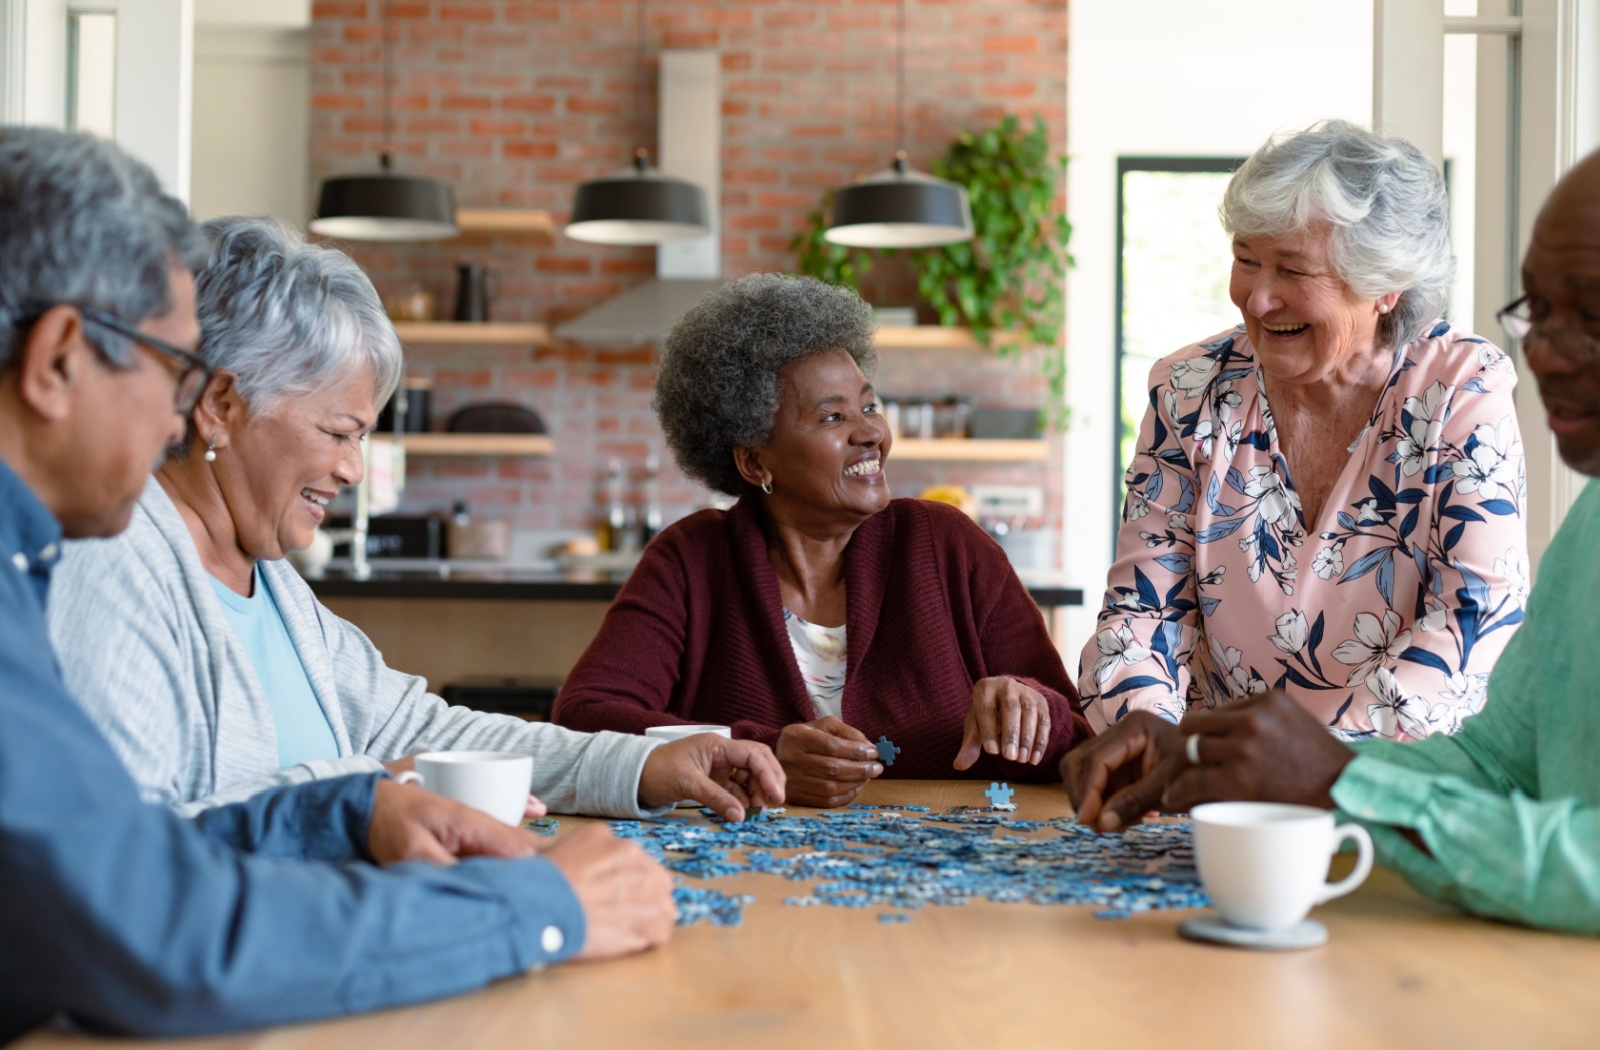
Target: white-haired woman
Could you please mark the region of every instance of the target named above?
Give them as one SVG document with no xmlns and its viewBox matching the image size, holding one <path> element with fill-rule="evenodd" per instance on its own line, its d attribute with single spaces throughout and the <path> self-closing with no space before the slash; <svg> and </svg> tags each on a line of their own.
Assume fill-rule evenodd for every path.
<svg viewBox="0 0 1600 1050">
<path fill-rule="evenodd" d="M 1193 705 L 1213 706 L 1273 688 L 1285 690 L 1339 735 L 1412 739 L 1454 730 L 1482 705 L 1488 673 L 1521 618 L 1527 588 L 1523 457 L 1512 397 L 1515 375 L 1506 354 L 1441 319 L 1453 274 L 1445 191 L 1437 170 L 1413 145 L 1339 121 L 1266 143 L 1231 179 L 1220 212 L 1234 249 L 1230 293 L 1243 324 L 1181 350 L 1155 365 L 1098 631 L 1083 650 L 1079 683 L 1091 724 L 1100 729 L 1139 709 L 1176 721 Z"/>
<path fill-rule="evenodd" d="M 742 801 L 782 796 L 782 770 L 764 745 L 706 737 L 665 745 L 622 734 L 586 734 L 446 705 L 418 678 L 392 670 L 361 631 L 327 611 L 283 558 L 309 545 L 328 501 L 363 475 L 360 444 L 401 377 L 400 346 L 369 280 L 350 259 L 331 247 L 312 245 L 271 219 L 225 218 L 204 224 L 213 249 L 196 282 L 201 355 L 215 373 L 192 413 L 187 437 L 149 481 L 130 528 L 116 539 L 69 545 L 49 606 L 51 628 L 69 686 L 108 736 L 147 798 L 192 812 L 287 783 L 403 766 L 420 750 L 509 749 L 535 755 L 533 791 L 555 810 L 624 816 L 693 796 L 734 814 Z"/>
</svg>

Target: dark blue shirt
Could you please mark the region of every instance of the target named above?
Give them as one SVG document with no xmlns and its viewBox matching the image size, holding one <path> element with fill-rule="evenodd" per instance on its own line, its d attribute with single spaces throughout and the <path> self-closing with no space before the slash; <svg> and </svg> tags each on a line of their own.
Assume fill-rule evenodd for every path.
<svg viewBox="0 0 1600 1050">
<path fill-rule="evenodd" d="M 51 569 L 60 555 L 61 529 L 47 509 L 5 463 L 0 460 L 0 1044 L 59 1015 L 90 1029 L 145 1035 L 197 1034 L 364 1011 L 459 993 L 577 952 L 585 935 L 581 908 L 561 873 L 546 860 L 466 860 L 451 869 L 410 863 L 381 870 L 369 863 L 365 845 L 377 775 L 352 776 L 278 789 L 189 821 L 144 802 L 105 739 L 65 690 L 48 639 L 44 614 Z"/>
</svg>

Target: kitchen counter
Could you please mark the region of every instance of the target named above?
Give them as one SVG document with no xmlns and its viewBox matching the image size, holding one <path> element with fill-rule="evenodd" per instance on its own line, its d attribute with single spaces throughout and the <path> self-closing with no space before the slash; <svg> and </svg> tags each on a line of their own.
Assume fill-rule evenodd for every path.
<svg viewBox="0 0 1600 1050">
<path fill-rule="evenodd" d="M 343 568 L 331 567 L 322 576 L 308 581 L 319 598 L 504 600 L 511 601 L 612 601 L 627 578 L 628 572 L 593 569 L 525 568 L 456 561 L 428 565 L 417 561 L 387 567 L 382 560 L 373 560 L 371 576 L 358 580 Z M 1037 604 L 1044 609 L 1083 605 L 1083 591 L 1047 573 L 1020 573 L 1020 577 Z"/>
<path fill-rule="evenodd" d="M 553 562 L 512 565 L 481 562 L 374 559 L 367 579 L 354 578 L 345 562 L 335 561 L 318 577 L 307 579 L 313 590 L 333 613 L 359 626 L 396 669 L 425 677 L 436 692 L 448 684 L 487 677 L 563 678 L 590 643 L 629 573 L 616 567 L 561 567 Z M 1083 604 L 1083 591 L 1047 574 L 1025 573 L 1020 576 L 1043 613 L 1058 646 L 1065 644 L 1060 629 L 1064 607 Z"/>
</svg>

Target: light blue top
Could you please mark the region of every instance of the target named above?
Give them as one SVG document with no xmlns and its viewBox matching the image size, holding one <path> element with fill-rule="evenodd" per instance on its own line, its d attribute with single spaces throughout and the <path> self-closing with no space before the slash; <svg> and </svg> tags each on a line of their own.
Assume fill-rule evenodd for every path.
<svg viewBox="0 0 1600 1050">
<path fill-rule="evenodd" d="M 229 623 L 242 645 L 269 701 L 276 730 L 279 767 L 285 770 L 306 761 L 338 759 L 338 745 L 327 716 L 319 703 L 270 589 L 257 566 L 253 570 L 252 597 L 241 596 L 212 576 L 211 583 Z"/>
</svg>

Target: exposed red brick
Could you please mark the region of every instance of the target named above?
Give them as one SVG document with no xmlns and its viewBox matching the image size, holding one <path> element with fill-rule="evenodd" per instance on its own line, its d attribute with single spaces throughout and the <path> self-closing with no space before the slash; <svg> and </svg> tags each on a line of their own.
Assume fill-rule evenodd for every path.
<svg viewBox="0 0 1600 1050">
<path fill-rule="evenodd" d="M 395 147 L 404 170 L 450 180 L 463 206 L 542 207 L 564 223 L 576 183 L 622 167 L 636 143 L 633 3 L 613 0 L 395 0 Z M 644 144 L 655 151 L 656 71 L 662 47 L 716 47 L 723 56 L 723 270 L 728 276 L 793 267 L 789 241 L 825 190 L 886 164 L 894 141 L 894 0 L 650 0 Z M 434 378 L 437 418 L 473 401 L 504 399 L 528 404 L 543 416 L 558 446 L 553 459 L 416 460 L 411 466 L 405 509 L 435 511 L 460 498 L 520 528 L 588 528 L 603 504 L 606 459 L 623 457 L 634 504 L 644 454 L 665 449 L 649 402 L 657 359 L 651 347 L 408 346 L 407 372 Z M 1005 113 L 1045 117 L 1058 150 L 1065 150 L 1065 0 L 916 0 L 908 42 L 908 132 L 913 164 L 925 170 L 958 130 L 985 127 Z M 457 261 L 479 261 L 499 275 L 493 317 L 561 323 L 655 271 L 653 250 L 582 245 L 554 236 L 478 234 L 432 244 L 351 246 L 384 297 L 420 283 L 447 315 L 454 300 Z M 310 129 L 313 177 L 370 168 L 381 141 L 381 3 L 321 3 L 307 42 L 314 101 Z M 958 389 L 995 405 L 1037 402 L 1042 383 L 1035 360 L 952 352 L 884 354 L 879 385 L 888 392 L 935 395 Z M 1021 465 L 897 464 L 895 483 L 909 493 L 939 481 L 1043 484 L 1049 521 L 1062 518 L 1060 449 L 1046 463 Z M 877 302 L 912 302 L 915 288 L 902 261 L 885 260 L 873 269 L 866 292 Z M 703 491 L 683 479 L 667 456 L 662 484 L 670 518 L 705 502 Z"/>
<path fill-rule="evenodd" d="M 1036 37 L 1029 35 L 1021 36 L 991 35 L 985 36 L 983 43 L 984 52 L 995 53 L 1033 54 L 1038 50 L 1038 41 Z"/>
<path fill-rule="evenodd" d="M 486 3 L 476 3 L 468 4 L 456 3 L 441 5 L 438 12 L 438 17 L 444 20 L 458 20 L 480 22 L 490 22 L 494 20 L 496 12 L 494 6 Z"/>
<path fill-rule="evenodd" d="M 448 94 L 441 98 L 439 106 L 442 110 L 450 111 L 487 110 L 494 108 L 494 101 L 489 97 L 480 95 Z"/>
<path fill-rule="evenodd" d="M 534 159 L 552 158 L 558 155 L 558 147 L 556 143 L 544 141 L 509 141 L 503 143 L 501 148 L 504 155 L 509 158 Z"/>
<path fill-rule="evenodd" d="M 535 261 L 535 268 L 538 273 L 590 274 L 592 267 L 589 258 L 578 258 L 555 256 L 545 256 Z"/>
<path fill-rule="evenodd" d="M 995 99 L 1023 99 L 1033 97 L 1037 91 L 1037 85 L 1031 81 L 1005 82 L 990 82 L 983 84 L 981 90 L 984 97 Z"/>
<path fill-rule="evenodd" d="M 366 19 L 368 6 L 365 0 L 316 0 L 312 5 L 312 18 L 317 21 L 339 19 Z"/>
</svg>

